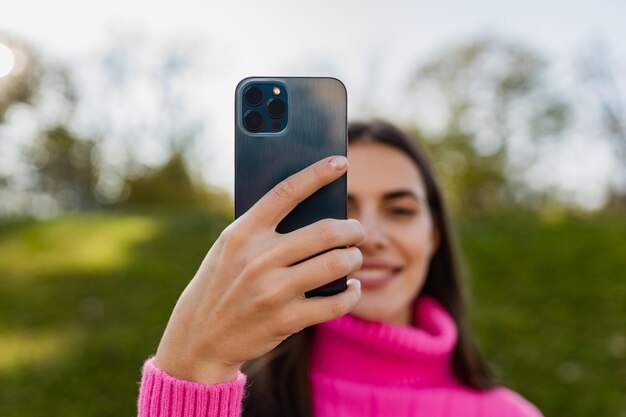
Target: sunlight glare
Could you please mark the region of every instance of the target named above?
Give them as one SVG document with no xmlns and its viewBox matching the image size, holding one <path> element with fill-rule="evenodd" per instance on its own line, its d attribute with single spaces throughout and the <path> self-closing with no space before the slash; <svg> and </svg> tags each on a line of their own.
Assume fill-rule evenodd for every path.
<svg viewBox="0 0 626 417">
<path fill-rule="evenodd" d="M 15 58 L 12 50 L 2 43 L 0 43 L 0 77 L 3 77 L 7 75 L 13 70 L 15 62 Z"/>
</svg>

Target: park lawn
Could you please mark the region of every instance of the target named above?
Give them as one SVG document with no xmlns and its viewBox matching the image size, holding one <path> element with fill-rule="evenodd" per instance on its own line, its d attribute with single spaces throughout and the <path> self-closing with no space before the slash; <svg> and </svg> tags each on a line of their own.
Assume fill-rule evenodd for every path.
<svg viewBox="0 0 626 417">
<path fill-rule="evenodd" d="M 543 223 L 531 218 L 486 219 L 463 222 L 458 227 L 472 289 L 472 321 L 480 346 L 502 380 L 538 405 L 546 415 L 588 416 L 593 415 L 626 416 L 626 215 L 584 219 L 571 219 L 555 223 Z"/>
<path fill-rule="evenodd" d="M 47 220 L 0 220 L 0 416 L 89 416 L 134 415 L 141 364 L 155 350 L 174 303 L 210 247 L 230 218 L 190 211 L 74 213 Z M 593 415 L 621 416 L 626 414 L 626 218 L 615 214 L 545 223 L 525 214 L 463 220 L 457 223 L 458 239 L 471 288 L 471 321 L 478 344 L 502 381 L 539 406 L 546 415 L 588 416 Z"/>
</svg>

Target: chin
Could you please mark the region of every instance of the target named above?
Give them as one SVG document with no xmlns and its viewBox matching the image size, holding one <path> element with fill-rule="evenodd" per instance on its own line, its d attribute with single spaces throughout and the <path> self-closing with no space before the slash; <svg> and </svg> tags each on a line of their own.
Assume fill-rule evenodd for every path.
<svg viewBox="0 0 626 417">
<path fill-rule="evenodd" d="M 389 310 L 388 306 L 385 308 L 379 308 L 378 306 L 368 305 L 363 305 L 364 301 L 366 304 L 368 303 L 362 299 L 361 302 L 352 310 L 351 314 L 356 317 L 369 321 L 388 322 L 392 321 L 391 317 L 393 317 L 394 312 Z"/>
<path fill-rule="evenodd" d="M 392 323 L 399 323 L 407 318 L 406 310 L 409 309 L 409 317 L 412 321 L 412 308 L 414 299 L 417 294 L 413 294 L 406 299 L 408 293 L 413 293 L 413 289 L 405 287 L 401 289 L 388 287 L 386 292 L 379 292 L 375 290 L 362 289 L 362 296 L 360 301 L 351 313 L 354 316 L 365 320 Z M 415 291 L 419 294 L 421 287 Z M 389 302 L 392 300 L 393 304 Z"/>
</svg>

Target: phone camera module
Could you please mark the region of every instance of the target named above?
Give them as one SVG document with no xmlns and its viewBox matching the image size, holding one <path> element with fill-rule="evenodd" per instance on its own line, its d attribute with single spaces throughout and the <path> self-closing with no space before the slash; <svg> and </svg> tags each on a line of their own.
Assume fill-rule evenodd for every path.
<svg viewBox="0 0 626 417">
<path fill-rule="evenodd" d="M 244 117 L 244 121 L 247 128 L 252 131 L 256 131 L 260 129 L 263 125 L 263 116 L 257 111 L 248 111 Z"/>
<path fill-rule="evenodd" d="M 277 135 L 286 130 L 288 123 L 288 117 L 290 101 L 290 96 L 287 87 L 278 81 L 256 80 L 252 80 L 242 86 L 242 89 L 238 91 L 236 98 L 238 108 L 237 112 L 238 114 L 240 127 L 252 136 Z"/>
<path fill-rule="evenodd" d="M 270 116 L 271 117 L 276 119 L 282 117 L 285 113 L 286 109 L 286 105 L 284 101 L 280 99 L 273 99 L 268 100 L 267 107 L 267 111 Z"/>
<path fill-rule="evenodd" d="M 263 94 L 262 90 L 258 87 L 254 86 L 250 86 L 245 90 L 244 94 L 244 98 L 247 103 L 251 106 L 256 106 L 260 104 L 263 100 Z"/>
</svg>

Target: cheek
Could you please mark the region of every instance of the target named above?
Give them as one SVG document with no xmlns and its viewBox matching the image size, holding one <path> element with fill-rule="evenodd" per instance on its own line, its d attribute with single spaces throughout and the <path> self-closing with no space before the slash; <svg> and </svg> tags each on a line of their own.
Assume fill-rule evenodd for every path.
<svg viewBox="0 0 626 417">
<path fill-rule="evenodd" d="M 414 224 L 399 228 L 396 235 L 396 240 L 404 258 L 413 268 L 429 261 L 432 251 L 433 244 L 432 239 L 432 227 L 429 221 L 419 221 Z"/>
</svg>

